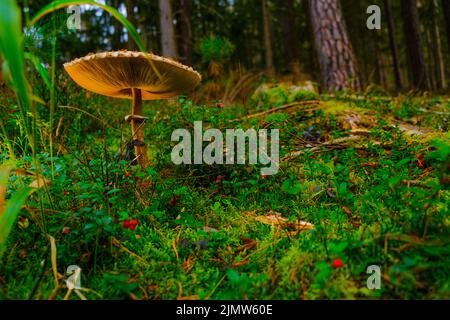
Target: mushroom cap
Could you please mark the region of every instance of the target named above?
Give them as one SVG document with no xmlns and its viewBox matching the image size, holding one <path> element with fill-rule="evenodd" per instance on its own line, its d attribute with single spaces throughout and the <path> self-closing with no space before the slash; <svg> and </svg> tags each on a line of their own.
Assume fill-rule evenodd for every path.
<svg viewBox="0 0 450 320">
<path fill-rule="evenodd" d="M 184 65 L 173 60 L 148 53 L 128 51 L 116 51 L 114 52 L 104 52 L 95 54 L 91 54 L 64 64 L 64 68 L 75 82 L 80 86 L 88 90 L 102 95 L 119 98 L 132 98 L 132 88 L 138 88 L 142 90 L 142 100 L 156 100 L 169 98 L 191 90 L 199 84 L 201 80 L 200 74 L 191 68 Z"/>
</svg>

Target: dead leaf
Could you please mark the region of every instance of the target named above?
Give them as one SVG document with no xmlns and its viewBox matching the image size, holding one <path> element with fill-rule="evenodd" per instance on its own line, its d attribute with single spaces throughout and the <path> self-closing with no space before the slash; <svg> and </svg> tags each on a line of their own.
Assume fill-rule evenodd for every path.
<svg viewBox="0 0 450 320">
<path fill-rule="evenodd" d="M 38 177 L 30 183 L 29 187 L 36 189 L 38 189 L 44 186 L 45 185 L 49 186 L 51 182 L 43 177 L 40 176 Z"/>
<path fill-rule="evenodd" d="M 399 123 L 399 129 L 406 134 L 411 136 L 414 135 L 423 135 L 433 131 L 429 129 L 420 128 L 416 126 L 412 125 L 405 124 L 401 123 L 400 125 Z"/>
<path fill-rule="evenodd" d="M 351 113 L 346 117 L 345 116 L 343 125 L 344 129 L 350 129 L 355 130 L 359 128 L 359 125 L 362 120 L 361 116 L 358 114 L 353 112 L 349 112 Z"/>
<path fill-rule="evenodd" d="M 351 136 L 352 135 L 361 136 L 369 136 L 370 134 L 370 130 L 362 129 L 354 129 L 350 131 Z"/>
<path fill-rule="evenodd" d="M 248 260 L 245 260 L 241 261 L 233 263 L 231 267 L 234 268 L 236 268 L 242 266 L 247 265 L 251 262 Z"/>
<path fill-rule="evenodd" d="M 294 231 L 308 230 L 313 229 L 314 225 L 308 222 L 303 221 L 299 220 L 288 221 L 288 219 L 284 217 L 279 213 L 270 211 L 268 215 L 264 216 L 259 216 L 255 217 L 255 220 L 264 224 L 275 226 L 278 226 L 282 228 L 288 228 L 296 230 Z"/>
<path fill-rule="evenodd" d="M 350 209 L 350 208 L 344 206 L 343 208 L 342 206 L 342 208 L 347 215 L 347 216 L 351 216 L 352 214 L 351 210 Z"/>
<path fill-rule="evenodd" d="M 55 287 L 58 287 L 59 283 L 58 281 L 57 262 L 57 251 L 55 238 L 49 235 L 47 235 L 51 245 L 51 259 L 52 269 L 54 277 L 55 283 Z"/>
<path fill-rule="evenodd" d="M 238 252 L 242 251 L 246 249 L 248 250 L 253 248 L 257 246 L 257 241 L 253 239 L 244 237 L 241 237 L 241 239 L 244 243 L 243 245 L 239 246 L 237 250 Z"/>
<path fill-rule="evenodd" d="M 215 233 L 220 232 L 216 229 L 208 226 L 203 226 L 203 231 L 204 231 L 208 233 Z"/>
<path fill-rule="evenodd" d="M 19 219 L 19 220 L 18 224 L 21 229 L 25 229 L 28 228 L 29 224 L 29 222 L 28 218 L 21 216 Z"/>
</svg>

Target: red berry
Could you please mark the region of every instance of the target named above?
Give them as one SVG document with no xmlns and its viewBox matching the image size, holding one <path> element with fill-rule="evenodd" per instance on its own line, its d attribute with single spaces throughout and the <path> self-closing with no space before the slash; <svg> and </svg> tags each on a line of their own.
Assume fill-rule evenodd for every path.
<svg viewBox="0 0 450 320">
<path fill-rule="evenodd" d="M 138 181 L 139 179 L 138 175 L 137 177 L 136 175 L 134 178 L 135 181 Z"/>
<path fill-rule="evenodd" d="M 169 205 L 172 206 L 177 206 L 180 198 L 182 198 L 178 195 L 176 195 L 172 197 L 168 202 Z"/>
<path fill-rule="evenodd" d="M 343 267 L 343 261 L 340 259 L 335 259 L 332 264 L 333 268 L 339 268 Z"/>
<path fill-rule="evenodd" d="M 262 180 L 263 179 L 267 179 L 268 177 L 268 175 L 261 175 Z"/>
<path fill-rule="evenodd" d="M 130 225 L 132 226 L 136 226 L 138 224 L 138 220 L 136 219 L 134 219 L 130 221 Z"/>
<path fill-rule="evenodd" d="M 217 184 L 222 182 L 223 177 L 224 176 L 220 175 L 218 177 L 217 175 L 216 182 Z"/>
<path fill-rule="evenodd" d="M 129 228 L 130 230 L 134 231 L 136 226 L 134 225 L 130 225 Z"/>
<path fill-rule="evenodd" d="M 218 102 L 217 105 L 217 107 L 222 108 L 224 108 L 224 105 L 222 103 Z"/>
<path fill-rule="evenodd" d="M 368 163 L 366 162 L 360 165 L 362 166 L 360 167 L 364 168 L 368 166 L 372 167 L 373 168 L 377 165 L 374 163 Z"/>
<path fill-rule="evenodd" d="M 424 166 L 423 162 L 419 159 L 418 160 L 418 167 L 420 168 L 424 168 Z"/>
<path fill-rule="evenodd" d="M 130 222 L 128 220 L 124 220 L 126 221 L 123 221 L 123 227 L 125 228 L 129 228 L 130 226 Z"/>
<path fill-rule="evenodd" d="M 126 172 L 125 175 L 126 178 L 129 178 L 131 174 L 129 173 L 131 172 Z"/>
<path fill-rule="evenodd" d="M 64 227 L 62 231 L 63 234 L 69 234 L 70 232 L 70 228 L 68 227 Z"/>
<path fill-rule="evenodd" d="M 63 193 L 63 196 L 67 196 L 68 194 L 67 190 L 66 192 L 65 190 Z"/>
<path fill-rule="evenodd" d="M 417 164 L 419 168 L 424 168 L 425 166 L 423 162 L 424 156 L 423 154 L 419 154 L 417 157 L 417 160 L 418 164 Z"/>
</svg>

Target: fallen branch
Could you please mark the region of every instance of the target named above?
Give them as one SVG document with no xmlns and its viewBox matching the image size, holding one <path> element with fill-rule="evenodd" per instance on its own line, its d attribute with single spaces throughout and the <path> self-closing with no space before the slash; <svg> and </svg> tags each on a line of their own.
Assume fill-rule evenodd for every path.
<svg viewBox="0 0 450 320">
<path fill-rule="evenodd" d="M 300 106 L 315 105 L 319 105 L 321 101 L 314 100 L 310 100 L 312 101 L 307 101 L 297 102 L 270 109 L 265 111 L 250 115 L 246 116 L 245 117 L 233 120 L 234 121 L 246 120 L 249 119 L 262 116 L 281 111 L 289 109 L 295 107 Z"/>
<path fill-rule="evenodd" d="M 359 135 L 350 135 L 350 136 L 337 139 L 325 142 L 321 144 L 306 150 L 303 150 L 292 152 L 283 157 L 282 160 L 283 161 L 290 158 L 299 156 L 305 152 L 306 151 L 310 152 L 314 152 L 319 150 L 323 147 L 328 147 L 338 145 L 340 145 L 345 142 L 352 141 L 360 140 L 363 136 Z"/>
</svg>

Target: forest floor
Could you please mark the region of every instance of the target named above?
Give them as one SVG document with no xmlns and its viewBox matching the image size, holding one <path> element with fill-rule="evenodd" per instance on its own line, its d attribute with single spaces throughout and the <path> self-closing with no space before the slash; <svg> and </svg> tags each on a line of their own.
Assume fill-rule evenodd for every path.
<svg viewBox="0 0 450 320">
<path fill-rule="evenodd" d="M 384 97 L 376 96 L 296 94 L 292 97 L 277 88 L 254 96 L 247 105 L 198 105 L 187 99 L 145 104 L 144 113 L 150 118 L 144 129 L 152 167 L 143 171 L 118 157 L 130 132 L 123 118 L 129 111 L 129 101 L 114 101 L 95 95 L 87 99 L 83 90 L 73 90 L 66 102 L 67 108 L 59 108 L 53 160 L 48 144 L 43 142 L 39 158 L 47 187 L 31 196 L 22 210 L 8 241 L 8 246 L 0 262 L 0 299 L 80 299 L 83 295 L 88 299 L 347 299 L 382 298 L 387 299 L 450 298 L 449 167 L 450 145 L 449 124 L 450 102 L 443 98 Z M 194 120 L 202 120 L 204 128 L 280 128 L 280 171 L 275 176 L 260 176 L 260 166 L 242 165 L 174 165 L 170 158 L 172 148 L 171 135 L 176 128 L 192 128 Z M 7 114 L 5 129 L 15 150 L 26 150 L 13 100 L 3 97 L 1 114 Z M 71 264 L 81 267 L 81 293 L 66 289 L 66 270 Z M 381 289 L 367 289 L 367 268 L 372 265 L 380 266 Z M 16 174 L 11 175 L 7 197 L 24 184 L 32 182 L 33 178 Z M 33 159 L 29 154 L 17 157 L 15 166 L 33 172 Z M 43 120 L 39 124 L 41 141 L 48 139 L 48 127 Z M 8 150 L 2 141 L 0 160 L 7 162 Z"/>
</svg>

